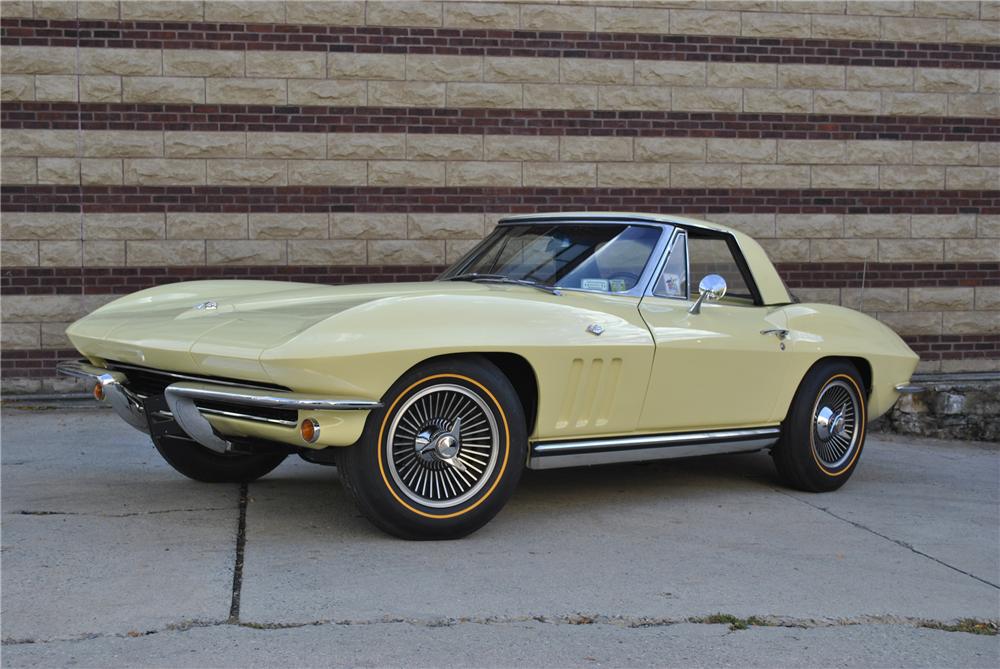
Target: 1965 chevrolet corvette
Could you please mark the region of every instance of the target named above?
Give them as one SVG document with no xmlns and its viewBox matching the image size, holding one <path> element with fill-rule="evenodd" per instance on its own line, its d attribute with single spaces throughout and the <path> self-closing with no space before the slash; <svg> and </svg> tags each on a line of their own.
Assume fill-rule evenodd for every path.
<svg viewBox="0 0 1000 669">
<path fill-rule="evenodd" d="M 60 372 L 92 380 L 94 396 L 107 401 L 126 422 L 150 435 L 157 450 L 180 474 L 206 482 L 248 481 L 263 476 L 293 452 L 312 462 L 337 465 L 345 487 L 363 514 L 384 531 L 405 538 L 459 538 L 489 522 L 511 496 L 523 470 L 769 450 L 780 475 L 790 486 L 809 491 L 833 491 L 851 477 L 864 444 L 866 422 L 886 412 L 909 386 L 918 358 L 892 330 L 861 313 L 830 305 L 796 303 L 760 246 L 747 235 L 717 224 L 680 217 L 613 213 L 565 213 L 510 217 L 436 281 L 339 287 L 268 281 L 198 281 L 153 287 L 114 301 L 73 324 L 67 334 L 86 360 L 60 363 Z"/>
</svg>

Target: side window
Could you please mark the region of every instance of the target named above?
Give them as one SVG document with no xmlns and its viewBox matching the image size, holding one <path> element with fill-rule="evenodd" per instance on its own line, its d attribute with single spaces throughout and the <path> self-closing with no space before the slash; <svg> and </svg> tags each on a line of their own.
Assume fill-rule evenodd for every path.
<svg viewBox="0 0 1000 669">
<path fill-rule="evenodd" d="M 678 234 L 663 269 L 654 286 L 653 295 L 661 297 L 688 299 L 687 256 L 687 234 L 682 232 Z"/>
<path fill-rule="evenodd" d="M 717 237 L 691 237 L 689 241 L 690 269 L 692 281 L 695 286 L 706 274 L 716 274 L 722 276 L 727 285 L 726 297 L 753 299 L 752 295 L 745 278 L 725 238 Z"/>
</svg>

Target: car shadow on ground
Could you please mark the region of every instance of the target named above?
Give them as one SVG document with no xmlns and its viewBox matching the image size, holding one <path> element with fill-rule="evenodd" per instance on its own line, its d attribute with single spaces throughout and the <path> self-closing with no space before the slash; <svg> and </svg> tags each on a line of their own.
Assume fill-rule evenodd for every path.
<svg viewBox="0 0 1000 669">
<path fill-rule="evenodd" d="M 748 454 L 709 456 L 679 460 L 538 471 L 526 470 L 505 512 L 516 514 L 521 522 L 536 517 L 550 516 L 555 507 L 564 518 L 600 508 L 628 511 L 665 503 L 701 504 L 724 498 L 741 497 L 759 491 L 764 493 L 781 486 L 767 453 Z M 295 524 L 300 526 L 323 525 L 335 518 L 341 525 L 354 517 L 366 526 L 339 481 L 336 468 L 309 464 L 291 458 L 271 474 L 249 485 L 250 519 L 255 518 L 254 510 L 266 507 L 278 514 L 277 505 L 296 516 Z"/>
</svg>

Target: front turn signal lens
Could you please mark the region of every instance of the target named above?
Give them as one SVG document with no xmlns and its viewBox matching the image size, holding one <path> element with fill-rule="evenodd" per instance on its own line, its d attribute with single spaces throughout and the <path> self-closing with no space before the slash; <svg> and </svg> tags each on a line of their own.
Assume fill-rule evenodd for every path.
<svg viewBox="0 0 1000 669">
<path fill-rule="evenodd" d="M 318 422 L 314 419 L 310 418 L 305 418 L 300 425 L 300 432 L 303 439 L 308 443 L 315 443 L 319 437 L 320 429 Z"/>
<path fill-rule="evenodd" d="M 105 395 L 102 383 L 98 382 L 95 385 L 92 391 L 92 395 L 96 400 L 100 401 L 104 399 Z"/>
</svg>

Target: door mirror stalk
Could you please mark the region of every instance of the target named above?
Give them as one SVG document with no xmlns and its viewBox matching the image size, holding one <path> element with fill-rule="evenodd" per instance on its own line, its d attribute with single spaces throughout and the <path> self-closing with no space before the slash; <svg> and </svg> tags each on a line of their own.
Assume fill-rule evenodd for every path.
<svg viewBox="0 0 1000 669">
<path fill-rule="evenodd" d="M 721 299 L 725 296 L 727 290 L 727 286 L 724 278 L 716 274 L 709 274 L 702 278 L 699 284 L 699 296 L 696 301 L 689 310 L 689 314 L 699 314 L 701 310 L 701 306 L 704 301 L 717 301 Z"/>
</svg>

